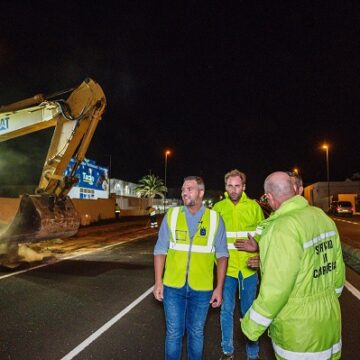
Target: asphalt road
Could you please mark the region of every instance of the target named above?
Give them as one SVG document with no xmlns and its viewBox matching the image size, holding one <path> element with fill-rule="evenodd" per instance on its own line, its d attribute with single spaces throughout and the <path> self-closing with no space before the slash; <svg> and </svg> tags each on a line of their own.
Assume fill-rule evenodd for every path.
<svg viewBox="0 0 360 360">
<path fill-rule="evenodd" d="M 138 219 L 131 222 L 122 222 L 80 229 L 79 236 L 62 242 L 54 241 L 33 245 L 38 251 L 51 250 L 58 258 L 53 263 L 41 264 L 32 268 L 24 267 L 18 271 L 0 270 L 1 291 L 0 302 L 1 313 L 0 342 L 0 359 L 105 359 L 162 359 L 165 328 L 162 304 L 155 301 L 151 293 L 153 282 L 152 252 L 156 237 L 156 231 L 146 228 L 146 219 Z M 343 359 L 355 359 L 360 357 L 360 300 L 345 288 L 341 298 L 343 321 Z M 219 310 L 211 309 L 206 326 L 205 359 L 218 359 L 220 354 L 220 341 Z M 244 339 L 235 320 L 235 333 L 236 359 L 241 360 L 246 358 L 243 344 Z M 261 354 L 264 359 L 275 360 L 267 334 L 261 338 Z M 360 276 L 348 269 L 347 280 L 360 290 Z M 187 356 L 184 350 L 183 359 Z"/>
<path fill-rule="evenodd" d="M 341 240 L 351 246 L 355 248 L 360 248 L 360 216 L 355 216 L 334 216 L 332 217 L 336 224 L 339 231 L 341 235 Z"/>
</svg>

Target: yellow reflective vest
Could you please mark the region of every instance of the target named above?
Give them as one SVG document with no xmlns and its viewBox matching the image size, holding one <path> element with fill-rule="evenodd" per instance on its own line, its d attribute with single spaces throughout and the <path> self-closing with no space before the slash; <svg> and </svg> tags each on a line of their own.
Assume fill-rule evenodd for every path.
<svg viewBox="0 0 360 360">
<path fill-rule="evenodd" d="M 341 294 L 345 279 L 345 271 L 340 240 L 335 224 L 321 209 L 310 206 L 302 196 L 296 196 L 286 201 L 267 219 L 261 224 L 263 229 L 260 242 L 261 280 L 259 294 L 246 314 L 241 324 L 244 334 L 251 340 L 257 340 L 262 333 L 269 327 L 269 332 L 277 358 L 292 360 L 304 359 L 313 360 L 341 359 L 341 316 L 338 298 Z"/>
<path fill-rule="evenodd" d="M 243 278 L 246 278 L 254 274 L 257 271 L 247 267 L 247 260 L 251 257 L 258 255 L 258 253 L 251 253 L 244 251 L 239 251 L 235 248 L 234 243 L 236 239 L 248 239 L 248 233 L 254 236 L 257 226 L 264 218 L 261 208 L 255 200 L 249 199 L 245 193 L 243 192 L 239 201 L 236 205 L 228 198 L 228 194 L 225 192 L 225 199 L 215 204 L 213 208 L 216 211 L 220 214 L 225 224 L 228 249 L 229 251 L 229 256 L 227 272 L 227 276 L 238 278 L 239 271 L 242 273 Z"/>
<path fill-rule="evenodd" d="M 219 222 L 219 215 L 214 211 L 206 208 L 198 228 L 192 240 L 190 239 L 188 228 L 186 222 L 186 215 L 183 207 L 170 208 L 167 214 L 167 222 L 169 229 L 170 236 L 169 247 L 166 258 L 165 271 L 163 281 L 164 285 L 180 288 L 184 286 L 187 280 L 190 287 L 195 290 L 213 290 L 213 272 L 215 261 L 215 254 L 214 241 Z"/>
</svg>

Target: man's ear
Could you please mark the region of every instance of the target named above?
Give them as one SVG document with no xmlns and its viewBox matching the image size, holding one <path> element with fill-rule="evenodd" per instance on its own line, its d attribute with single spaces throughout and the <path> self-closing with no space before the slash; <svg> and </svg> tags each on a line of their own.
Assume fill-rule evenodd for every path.
<svg viewBox="0 0 360 360">
<path fill-rule="evenodd" d="M 245 185 L 244 183 L 242 191 L 245 191 L 246 187 L 246 183 Z"/>
</svg>

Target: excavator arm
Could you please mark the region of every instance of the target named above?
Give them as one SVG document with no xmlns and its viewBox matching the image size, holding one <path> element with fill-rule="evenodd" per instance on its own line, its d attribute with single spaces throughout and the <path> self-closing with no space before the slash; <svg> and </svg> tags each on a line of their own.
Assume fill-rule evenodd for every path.
<svg viewBox="0 0 360 360">
<path fill-rule="evenodd" d="M 55 127 L 53 135 L 42 172 L 37 192 L 59 196 L 65 196 L 71 188 L 75 179 L 66 179 L 63 174 L 71 158 L 75 157 L 75 165 L 71 174 L 74 175 L 77 167 L 84 158 L 96 128 L 105 109 L 106 103 L 105 96 L 100 86 L 93 80 L 87 79 L 80 86 L 73 90 L 66 101 L 60 100 L 48 101 L 41 95 L 37 95 L 33 98 L 0 108 L 0 142 L 28 134 L 51 127 Z M 24 104 L 31 105 L 24 108 Z"/>
<path fill-rule="evenodd" d="M 60 99 L 58 95 L 47 97 L 40 94 L 7 106 L 0 107 L 0 142 L 28 134 L 51 127 L 55 127 L 38 186 L 35 194 L 22 196 L 19 209 L 13 221 L 0 236 L 0 244 L 14 245 L 23 242 L 34 242 L 40 240 L 73 236 L 78 230 L 80 223 L 79 216 L 67 194 L 77 181 L 75 174 L 77 168 L 84 158 L 96 128 L 105 110 L 106 104 L 106 99 L 101 86 L 91 79 L 87 79 L 77 87 L 64 93 L 71 93 L 66 100 Z M 64 172 L 72 157 L 76 160 L 69 176 L 64 176 Z"/>
</svg>

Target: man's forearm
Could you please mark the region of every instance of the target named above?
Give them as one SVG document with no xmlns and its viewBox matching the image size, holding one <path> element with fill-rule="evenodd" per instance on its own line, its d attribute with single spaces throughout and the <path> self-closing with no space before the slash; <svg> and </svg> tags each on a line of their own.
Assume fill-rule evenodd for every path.
<svg viewBox="0 0 360 360">
<path fill-rule="evenodd" d="M 217 259 L 217 286 L 215 287 L 219 287 L 223 288 L 224 282 L 225 277 L 227 269 L 228 259 L 227 257 L 222 257 Z"/>
<path fill-rule="evenodd" d="M 155 279 L 155 283 L 161 283 L 162 281 L 163 272 L 165 263 L 166 255 L 155 255 L 154 258 L 154 267 Z"/>
</svg>

